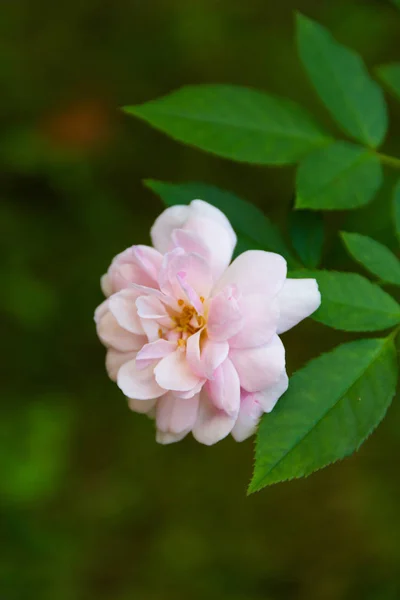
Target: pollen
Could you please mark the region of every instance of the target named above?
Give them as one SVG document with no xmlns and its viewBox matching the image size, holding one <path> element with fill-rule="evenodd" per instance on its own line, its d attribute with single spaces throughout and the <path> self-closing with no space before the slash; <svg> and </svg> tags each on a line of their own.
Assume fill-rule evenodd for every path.
<svg viewBox="0 0 400 600">
<path fill-rule="evenodd" d="M 178 304 L 179 306 L 183 306 L 185 304 L 183 299 L 178 299 Z"/>
<path fill-rule="evenodd" d="M 162 338 L 163 337 L 163 333 L 162 328 L 159 328 L 158 330 L 158 334 L 159 338 Z"/>
<path fill-rule="evenodd" d="M 177 343 L 178 343 L 178 347 L 186 347 L 186 341 L 184 339 L 180 338 Z"/>
<path fill-rule="evenodd" d="M 206 299 L 202 296 L 200 296 L 200 300 L 203 304 L 205 300 Z"/>
</svg>

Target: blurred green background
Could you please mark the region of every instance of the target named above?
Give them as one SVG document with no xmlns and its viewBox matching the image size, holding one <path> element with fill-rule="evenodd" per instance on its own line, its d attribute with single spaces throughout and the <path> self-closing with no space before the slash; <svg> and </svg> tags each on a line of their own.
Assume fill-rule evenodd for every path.
<svg viewBox="0 0 400 600">
<path fill-rule="evenodd" d="M 156 446 L 152 421 L 129 411 L 122 395 L 104 371 L 104 350 L 96 338 L 92 315 L 102 298 L 98 280 L 115 254 L 134 243 L 149 243 L 149 228 L 162 207 L 160 201 L 140 184 L 143 178 L 204 181 L 227 188 L 257 204 L 286 231 L 294 190 L 294 169 L 239 165 L 182 146 L 119 112 L 117 107 L 149 100 L 185 83 L 222 82 L 248 85 L 291 97 L 307 106 L 331 131 L 336 131 L 308 82 L 295 53 L 293 12 L 298 9 L 329 27 L 339 40 L 361 52 L 370 67 L 400 58 L 400 12 L 387 1 L 195 0 L 74 0 L 56 3 L 49 0 L 3 0 L 0 10 L 0 110 L 1 276 L 3 283 L 0 305 L 3 321 L 3 412 L 0 424 L 0 477 L 1 527 L 0 598 L 6 600 L 171 600 L 345 599 L 390 600 L 400 599 L 400 524 L 399 505 L 400 411 L 396 399 L 383 424 L 357 455 L 305 479 L 268 488 L 247 499 L 245 493 L 253 463 L 253 440 L 238 445 L 230 438 L 209 449 L 189 439 L 169 447 Z M 355 270 L 336 237 L 337 227 L 367 233 L 396 248 L 390 217 L 390 188 L 396 175 L 390 174 L 381 195 L 367 209 L 325 216 L 327 231 L 324 266 Z M 290 373 L 312 356 L 350 338 L 310 321 L 284 335 Z M 400 105 L 389 99 L 391 132 L 383 151 L 400 155 Z"/>
</svg>

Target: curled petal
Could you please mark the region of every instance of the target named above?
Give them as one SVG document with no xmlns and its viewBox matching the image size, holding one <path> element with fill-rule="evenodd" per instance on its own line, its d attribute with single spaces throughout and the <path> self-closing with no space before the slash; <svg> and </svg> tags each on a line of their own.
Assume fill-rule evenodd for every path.
<svg viewBox="0 0 400 600">
<path fill-rule="evenodd" d="M 223 290 L 226 286 L 235 284 L 243 296 L 250 294 L 260 294 L 264 296 L 265 300 L 272 298 L 280 291 L 285 281 L 287 269 L 285 259 L 281 256 L 274 253 L 257 250 L 249 250 L 238 256 L 228 268 L 217 283 L 213 292 L 214 295 Z"/>
<path fill-rule="evenodd" d="M 154 223 L 150 233 L 153 245 L 160 253 L 164 254 L 171 249 L 171 237 L 174 230 L 182 227 L 187 220 L 190 212 L 189 206 L 183 205 L 175 205 L 164 210 Z"/>
<path fill-rule="evenodd" d="M 231 349 L 229 355 L 239 375 L 241 385 L 246 391 L 251 392 L 262 390 L 277 383 L 285 366 L 285 352 L 283 344 L 278 336 L 274 335 L 268 344 L 255 348 Z"/>
<path fill-rule="evenodd" d="M 128 287 L 133 283 L 153 288 L 157 285 L 157 280 L 158 274 L 162 261 L 162 255 L 153 248 L 141 245 L 139 246 L 133 246 L 116 256 L 111 265 L 108 271 L 108 286 L 114 293 Z"/>
<path fill-rule="evenodd" d="M 109 348 L 106 355 L 106 369 L 109 376 L 111 380 L 116 381 L 119 369 L 122 365 L 136 357 L 136 352 L 122 352 Z"/>
<path fill-rule="evenodd" d="M 193 372 L 200 377 L 209 379 L 213 377 L 213 373 L 228 356 L 229 349 L 229 345 L 227 341 L 219 342 L 215 342 L 206 337 L 201 343 L 202 330 L 200 330 L 188 338 L 186 346 L 186 356 L 190 367 Z"/>
<path fill-rule="evenodd" d="M 145 414 L 149 414 L 155 407 L 158 400 L 157 398 L 148 400 L 142 400 L 132 399 L 128 398 L 128 405 L 131 410 L 138 413 Z"/>
<path fill-rule="evenodd" d="M 241 297 L 238 302 L 240 311 L 243 316 L 243 324 L 239 332 L 229 339 L 229 345 L 233 348 L 245 348 L 259 346 L 267 344 L 276 332 L 279 316 L 279 304 L 277 299 L 268 300 L 260 294 L 252 294 L 250 295 Z"/>
<path fill-rule="evenodd" d="M 185 399 L 177 398 L 171 391 L 161 398 L 158 402 L 156 412 L 156 421 L 157 429 L 161 431 L 176 434 L 191 430 L 196 420 L 197 416 L 199 401 L 199 393 L 189 399 Z"/>
<path fill-rule="evenodd" d="M 136 305 L 136 300 L 138 296 L 138 292 L 136 290 L 128 289 L 124 289 L 109 298 L 109 308 L 119 325 L 129 332 L 143 336 L 144 332 L 137 310 Z"/>
<path fill-rule="evenodd" d="M 154 376 L 154 370 L 151 366 L 144 369 L 139 370 L 136 365 L 136 360 L 134 359 L 121 366 L 118 372 L 117 383 L 120 388 L 127 397 L 139 400 L 147 400 L 160 397 L 167 391 L 161 388 L 157 383 Z"/>
<path fill-rule="evenodd" d="M 185 282 L 196 292 L 198 296 L 208 297 L 212 286 L 212 274 L 209 265 L 203 257 L 194 253 L 186 253 L 179 247 L 165 255 L 159 277 L 160 288 L 163 293 L 178 299 L 186 296 L 186 300 L 190 303 L 190 298 L 185 293 L 177 276 L 184 274 Z"/>
<path fill-rule="evenodd" d="M 242 395 L 240 410 L 239 414 L 234 427 L 231 432 L 234 439 L 238 442 L 243 441 L 255 433 L 260 419 L 263 413 L 263 410 L 255 398 L 255 394 L 251 394 L 244 392 Z"/>
<path fill-rule="evenodd" d="M 280 375 L 279 379 L 275 384 L 253 394 L 255 399 L 261 407 L 263 411 L 268 413 L 272 411 L 280 397 L 285 393 L 288 388 L 289 382 L 288 377 L 285 370 L 283 370 Z"/>
<path fill-rule="evenodd" d="M 178 349 L 161 360 L 155 368 L 154 371 L 156 380 L 159 385 L 166 390 L 179 391 L 188 391 L 195 387 L 199 382 L 199 377 L 192 372 L 189 366 L 184 352 L 180 349 Z"/>
<path fill-rule="evenodd" d="M 216 370 L 213 379 L 207 382 L 206 387 L 209 397 L 217 408 L 222 410 L 231 416 L 237 416 L 239 411 L 240 403 L 240 386 L 239 377 L 231 361 L 227 358 Z"/>
<path fill-rule="evenodd" d="M 277 298 L 279 302 L 280 310 L 280 315 L 277 332 L 282 333 L 290 329 L 317 310 L 321 302 L 321 297 L 316 279 L 287 279 Z"/>
<path fill-rule="evenodd" d="M 178 434 L 174 434 L 170 432 L 165 432 L 158 430 L 157 429 L 156 436 L 156 442 L 163 445 L 166 445 L 180 441 L 188 434 L 190 430 L 186 430 Z"/>
<path fill-rule="evenodd" d="M 151 343 L 145 344 L 138 353 L 136 357 L 136 365 L 139 370 L 147 367 L 163 358 L 176 350 L 177 346 L 176 342 L 171 342 L 164 339 L 159 339 Z"/>
<path fill-rule="evenodd" d="M 217 409 L 208 396 L 207 393 L 203 387 L 200 397 L 199 409 L 197 419 L 192 432 L 195 439 L 201 443 L 208 445 L 213 445 L 227 436 L 232 430 L 236 420 L 236 416 L 228 415 L 225 411 Z"/>
<path fill-rule="evenodd" d="M 212 298 L 209 304 L 209 310 L 207 328 L 209 338 L 214 341 L 224 341 L 230 338 L 236 334 L 242 329 L 243 323 L 243 316 L 238 301 L 238 296 L 236 286 L 227 286 L 222 291 Z"/>
<path fill-rule="evenodd" d="M 100 339 L 104 344 L 122 352 L 126 352 L 140 349 L 144 344 L 146 339 L 144 336 L 131 333 L 122 328 L 118 323 L 114 316 L 109 311 L 102 316 L 97 325 L 97 332 Z"/>
<path fill-rule="evenodd" d="M 182 249 L 187 253 L 195 253 L 201 256 L 209 263 L 210 257 L 210 253 L 208 247 L 204 243 L 201 237 L 197 234 L 193 232 L 182 229 L 175 229 L 172 234 L 172 238 L 173 246 L 178 247 Z"/>
</svg>

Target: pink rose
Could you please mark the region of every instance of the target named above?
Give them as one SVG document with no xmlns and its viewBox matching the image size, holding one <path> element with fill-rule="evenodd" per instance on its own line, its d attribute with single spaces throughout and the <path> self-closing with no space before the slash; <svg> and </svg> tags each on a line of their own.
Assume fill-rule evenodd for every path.
<svg viewBox="0 0 400 600">
<path fill-rule="evenodd" d="M 107 348 L 106 368 L 109 374 L 127 397 L 130 409 L 156 417 L 157 441 L 164 444 L 179 441 L 191 431 L 198 442 L 211 445 L 231 434 L 239 442 L 252 435 L 262 414 L 271 411 L 289 385 L 285 369 L 285 349 L 277 334 L 283 333 L 314 312 L 320 304 L 320 296 L 315 279 L 286 280 L 286 261 L 277 254 L 257 250 L 244 252 L 229 265 L 236 242 L 236 235 L 224 214 L 214 207 L 200 200 L 195 200 L 188 206 L 176 206 L 166 209 L 157 219 L 151 231 L 154 248 L 135 245 L 116 256 L 102 281 L 103 292 L 109 297 L 95 311 L 98 336 Z"/>
</svg>

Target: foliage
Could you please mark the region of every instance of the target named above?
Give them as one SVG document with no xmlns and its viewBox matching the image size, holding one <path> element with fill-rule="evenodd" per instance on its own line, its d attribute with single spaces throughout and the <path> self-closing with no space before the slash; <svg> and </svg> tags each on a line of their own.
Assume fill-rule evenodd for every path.
<svg viewBox="0 0 400 600">
<path fill-rule="evenodd" d="M 296 21 L 298 53 L 311 83 L 337 126 L 359 145 L 326 134 L 302 107 L 289 100 L 243 87 L 211 84 L 186 86 L 164 97 L 136 106 L 125 107 L 125 112 L 140 118 L 179 141 L 228 159 L 264 165 L 279 165 L 299 163 L 296 179 L 296 209 L 329 210 L 357 209 L 371 202 L 383 183 L 382 163 L 399 167 L 400 160 L 377 152 L 377 148 L 384 142 L 388 126 L 388 114 L 383 91 L 369 73 L 360 55 L 337 42 L 325 27 L 298 13 Z M 295 373 L 288 391 L 272 413 L 264 416 L 257 437 L 255 468 L 250 493 L 272 483 L 306 475 L 355 451 L 382 419 L 394 395 L 397 381 L 397 368 L 394 341 L 397 328 L 388 337 L 355 341 L 342 345 L 312 361 Z M 391 328 L 400 324 L 400 306 L 392 296 L 361 275 L 323 270 L 309 271 L 298 266 L 314 268 L 320 265 L 324 240 L 324 229 L 320 215 L 306 211 L 295 212 L 290 225 L 292 245 L 298 255 L 297 260 L 276 228 L 257 208 L 229 192 L 199 183 L 169 184 L 149 179 L 145 184 L 158 194 L 167 205 L 185 203 L 199 196 L 224 211 L 238 233 L 240 251 L 253 247 L 276 251 L 288 259 L 292 277 L 316 277 L 320 288 L 323 303 L 314 316 L 314 320 L 336 329 L 353 332 L 366 332 Z M 343 233 L 342 237 L 349 252 L 359 263 L 383 282 L 400 285 L 400 262 L 388 248 L 371 238 L 354 233 Z M 399 65 L 388 65 L 377 70 L 382 81 L 398 95 L 399 91 Z M 400 183 L 394 195 L 394 222 L 398 234 L 400 229 Z"/>
</svg>

